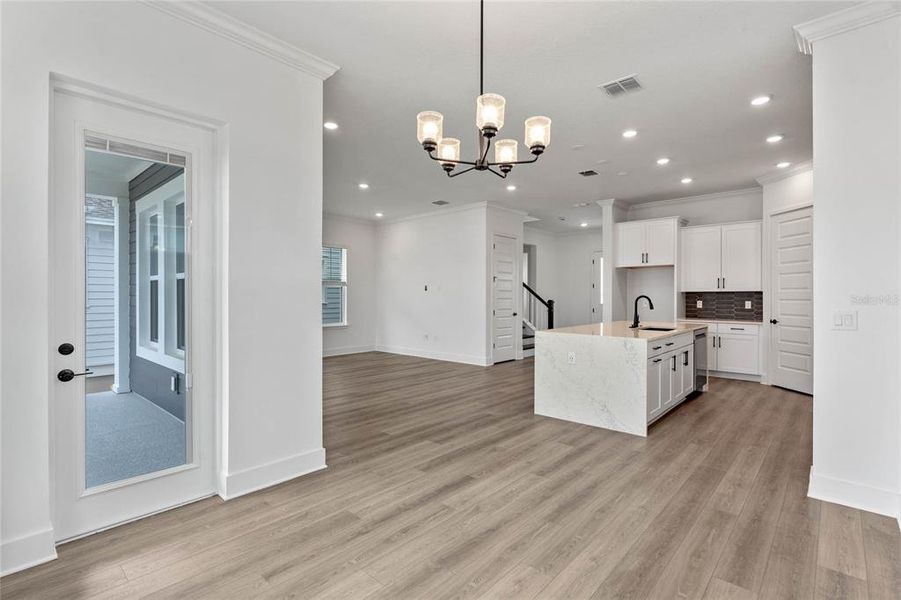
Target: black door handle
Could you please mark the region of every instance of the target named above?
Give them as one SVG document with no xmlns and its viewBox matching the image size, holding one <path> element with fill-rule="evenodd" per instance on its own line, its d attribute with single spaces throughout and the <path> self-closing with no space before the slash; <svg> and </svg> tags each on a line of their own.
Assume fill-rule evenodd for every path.
<svg viewBox="0 0 901 600">
<path fill-rule="evenodd" d="M 91 374 L 94 372 L 87 370 L 81 373 L 76 373 L 70 369 L 63 369 L 57 373 L 57 379 L 63 382 L 68 382 L 72 380 L 77 376 L 81 376 Z"/>
<path fill-rule="evenodd" d="M 776 324 L 779 322 L 777 319 L 770 319 L 770 323 L 775 325 Z"/>
<path fill-rule="evenodd" d="M 59 354 L 64 355 L 68 355 L 74 353 L 74 346 L 70 343 L 63 343 L 59 345 L 58 350 Z"/>
<path fill-rule="evenodd" d="M 518 316 L 518 313 L 517 312 L 513 312 L 512 315 L 512 316 L 516 317 L 514 316 Z"/>
</svg>

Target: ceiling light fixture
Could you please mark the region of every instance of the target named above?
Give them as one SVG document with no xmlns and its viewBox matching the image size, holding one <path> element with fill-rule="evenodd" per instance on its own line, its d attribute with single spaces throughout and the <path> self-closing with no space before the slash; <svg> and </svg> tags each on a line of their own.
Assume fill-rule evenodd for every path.
<svg viewBox="0 0 901 600">
<path fill-rule="evenodd" d="M 498 94 L 484 92 L 484 0 L 480 0 L 480 94 L 476 100 L 476 125 L 479 130 L 478 142 L 479 152 L 475 161 L 460 160 L 460 141 L 455 138 L 443 138 L 443 114 L 433 111 L 420 112 L 417 116 L 417 139 L 430 158 L 438 162 L 449 177 L 454 177 L 473 170 L 490 172 L 504 179 L 515 165 L 535 163 L 550 143 L 551 120 L 544 116 L 534 116 L 525 120 L 525 145 L 533 157 L 528 160 L 517 160 L 518 142 L 514 139 L 498 139 L 494 145 L 494 161 L 489 161 L 488 156 L 493 139 L 504 125 L 505 98 Z M 457 165 L 466 165 L 469 167 L 457 172 L 453 172 Z"/>
<path fill-rule="evenodd" d="M 514 191 L 518 188 L 515 185 L 511 184 L 506 186 L 507 191 Z"/>
<path fill-rule="evenodd" d="M 624 131 L 623 130 L 622 137 L 628 139 L 633 138 L 637 136 L 637 130 L 632 129 L 628 129 Z"/>
<path fill-rule="evenodd" d="M 681 179 L 681 183 L 685 184 L 689 184 L 692 183 L 693 179 L 689 177 L 685 177 Z"/>
<path fill-rule="evenodd" d="M 768 136 L 766 139 L 767 142 L 773 144 L 780 142 L 785 138 L 782 134 L 773 134 L 775 135 Z"/>
<path fill-rule="evenodd" d="M 584 227 L 582 228 L 588 227 L 589 224 L 586 222 L 582 222 L 581 224 L 580 222 L 580 227 Z"/>
<path fill-rule="evenodd" d="M 751 105 L 756 106 L 761 106 L 766 104 L 770 102 L 773 96 L 770 95 L 763 95 L 756 97 L 751 100 Z"/>
<path fill-rule="evenodd" d="M 338 128 L 338 124 L 332 121 L 325 121 L 323 125 L 325 129 L 330 130 L 334 130 Z"/>
<path fill-rule="evenodd" d="M 777 168 L 782 169 L 789 167 L 791 164 L 790 162 L 782 161 L 784 162 L 780 162 L 775 165 Z"/>
<path fill-rule="evenodd" d="M 385 215 L 382 214 L 384 213 L 379 212 L 375 213 L 375 217 L 380 218 L 381 218 Z"/>
<path fill-rule="evenodd" d="M 662 157 L 658 159 L 657 159 L 656 163 L 661 166 L 666 165 L 670 162 L 670 159 L 666 157 Z"/>
<path fill-rule="evenodd" d="M 364 190 L 365 190 L 369 188 L 369 184 L 367 183 L 359 183 L 358 186 L 359 189 Z"/>
</svg>

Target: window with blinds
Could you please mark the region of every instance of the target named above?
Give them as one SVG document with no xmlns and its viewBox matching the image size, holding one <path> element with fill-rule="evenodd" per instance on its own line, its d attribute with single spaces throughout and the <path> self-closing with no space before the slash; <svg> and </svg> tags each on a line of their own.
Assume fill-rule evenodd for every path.
<svg viewBox="0 0 901 600">
<path fill-rule="evenodd" d="M 347 303 L 346 249 L 335 247 L 322 247 L 322 320 L 323 326 L 335 326 L 346 325 Z"/>
</svg>

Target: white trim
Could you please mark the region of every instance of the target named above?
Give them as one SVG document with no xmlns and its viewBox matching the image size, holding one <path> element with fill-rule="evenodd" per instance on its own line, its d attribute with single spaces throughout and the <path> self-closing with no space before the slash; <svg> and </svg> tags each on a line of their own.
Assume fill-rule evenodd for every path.
<svg viewBox="0 0 901 600">
<path fill-rule="evenodd" d="M 901 2 L 865 2 L 806 22 L 793 27 L 795 38 L 800 52 L 809 55 L 813 53 L 813 47 L 815 42 L 878 22 L 901 14 Z"/>
<path fill-rule="evenodd" d="M 643 209 L 652 207 L 676 205 L 706 200 L 724 199 L 754 193 L 760 193 L 763 191 L 758 187 L 753 187 L 727 191 L 691 196 L 673 198 L 648 202 L 641 202 L 625 204 L 622 207 L 629 211 L 635 209 Z"/>
<path fill-rule="evenodd" d="M 374 227 L 380 222 L 374 219 L 368 219 L 332 213 L 323 212 L 323 219 L 335 220 Z M 328 244 L 323 243 L 323 246 L 327 246 Z"/>
<path fill-rule="evenodd" d="M 413 215 L 403 216 L 387 220 L 383 219 L 376 223 L 379 226 L 433 217 L 437 217 L 448 214 L 473 210 L 488 207 L 488 201 L 479 201 L 472 203 L 450 207 L 437 207 L 433 211 L 422 213 L 418 213 Z"/>
<path fill-rule="evenodd" d="M 146 5 L 185 22 L 189 23 L 258 53 L 322 80 L 327 79 L 339 69 L 337 65 L 303 50 L 225 13 L 200 2 L 142 0 Z"/>
<path fill-rule="evenodd" d="M 490 358 L 491 357 L 430 351 L 399 346 L 389 346 L 378 344 L 376 347 L 376 351 L 423 358 L 481 366 L 491 366 Z"/>
<path fill-rule="evenodd" d="M 223 486 L 219 494 L 224 500 L 229 500 L 320 470 L 327 468 L 324 448 L 317 448 L 307 452 L 287 457 L 224 475 Z"/>
<path fill-rule="evenodd" d="M 808 493 L 809 497 L 895 518 L 901 526 L 901 492 L 878 488 L 864 484 L 818 474 L 812 465 L 810 473 Z"/>
<path fill-rule="evenodd" d="M 14 539 L 3 541 L 0 545 L 0 576 L 5 576 L 57 559 L 53 527 L 46 528 Z"/>
<path fill-rule="evenodd" d="M 323 349 L 323 357 L 331 357 L 377 351 L 375 345 L 351 346 L 346 346 L 327 349 Z"/>
<path fill-rule="evenodd" d="M 796 175 L 808 172 L 813 169 L 813 161 L 804 161 L 786 169 L 756 178 L 756 181 L 762 186 L 766 185 L 792 177 Z"/>
</svg>

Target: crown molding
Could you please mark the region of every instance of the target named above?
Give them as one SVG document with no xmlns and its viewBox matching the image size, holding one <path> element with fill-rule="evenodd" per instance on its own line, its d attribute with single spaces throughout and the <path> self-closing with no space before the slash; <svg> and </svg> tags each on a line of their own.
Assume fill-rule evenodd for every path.
<svg viewBox="0 0 901 600">
<path fill-rule="evenodd" d="M 807 161 L 791 166 L 793 167 L 773 173 L 761 176 L 755 180 L 762 185 L 767 185 L 806 172 L 812 171 L 813 167 L 812 161 Z"/>
<path fill-rule="evenodd" d="M 374 217 L 370 219 L 366 218 L 347 215 L 343 215 L 335 213 L 323 212 L 323 220 L 338 221 L 362 225 L 372 226 L 373 227 L 377 225 L 381 220 Z"/>
<path fill-rule="evenodd" d="M 625 207 L 629 210 L 662 206 L 675 205 L 695 202 L 697 201 L 723 199 L 755 193 L 761 193 L 760 187 L 752 187 L 722 192 L 660 200 L 651 202 L 630 204 Z"/>
<path fill-rule="evenodd" d="M 517 216 L 522 218 L 524 222 L 528 219 L 532 219 L 528 212 L 517 209 L 507 207 L 497 203 L 493 201 L 487 201 L 486 206 L 490 209 L 495 209 L 511 213 Z"/>
<path fill-rule="evenodd" d="M 325 80 L 339 70 L 338 66 L 277 38 L 204 3 L 194 1 L 140 0 L 145 4 L 178 19 L 203 29 L 321 80 Z"/>
<path fill-rule="evenodd" d="M 427 212 L 419 213 L 387 219 L 381 219 L 375 223 L 379 225 L 385 225 L 418 220 L 423 219 L 440 217 L 445 215 L 479 209 L 487 209 L 488 205 L 488 201 L 477 201 L 477 202 L 447 207 L 448 206 L 437 207 Z"/>
<path fill-rule="evenodd" d="M 607 198 L 609 199 L 596 200 L 595 202 L 598 206 L 603 207 L 613 207 L 628 208 L 628 206 L 622 201 L 615 198 Z"/>
<path fill-rule="evenodd" d="M 821 40 L 881 21 L 901 14 L 901 3 L 888 1 L 874 1 L 859 4 L 792 27 L 799 49 L 803 54 L 812 54 L 814 43 Z"/>
</svg>

